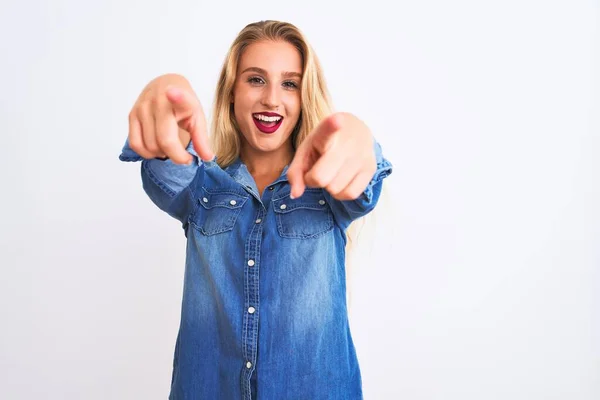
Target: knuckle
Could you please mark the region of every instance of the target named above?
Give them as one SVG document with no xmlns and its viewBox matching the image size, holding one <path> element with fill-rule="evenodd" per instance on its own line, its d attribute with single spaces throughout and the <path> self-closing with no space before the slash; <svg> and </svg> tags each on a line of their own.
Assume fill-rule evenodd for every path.
<svg viewBox="0 0 600 400">
<path fill-rule="evenodd" d="M 314 181 L 315 186 L 319 187 L 323 187 L 325 186 L 325 182 L 323 178 L 319 176 L 317 176 L 313 178 L 313 183 Z"/>
<path fill-rule="evenodd" d="M 176 143 L 176 139 L 172 138 L 170 135 L 164 134 L 161 134 L 157 135 L 157 141 L 159 145 L 162 149 L 168 148 L 172 148 Z"/>
<path fill-rule="evenodd" d="M 137 152 L 143 151 L 143 147 L 141 139 L 137 136 L 130 136 L 129 141 L 129 145 L 132 149 L 133 150 Z"/>
<path fill-rule="evenodd" d="M 321 172 L 317 172 L 313 174 L 312 175 L 312 180 L 317 186 L 324 187 L 327 185 L 326 177 Z"/>
<path fill-rule="evenodd" d="M 160 102 L 158 96 L 151 96 L 147 101 L 148 104 L 154 109 L 156 109 L 160 104 Z"/>
<path fill-rule="evenodd" d="M 342 192 L 338 193 L 332 193 L 332 196 L 337 200 L 342 201 L 347 200 L 347 196 Z"/>
<path fill-rule="evenodd" d="M 335 183 L 330 183 L 326 188 L 328 192 L 335 195 L 342 194 L 343 194 L 342 189 L 342 188 L 338 186 L 340 185 Z"/>
<path fill-rule="evenodd" d="M 339 198 L 339 200 L 350 200 L 351 198 L 350 194 L 349 194 L 348 190 L 341 190 L 337 195 Z"/>
<path fill-rule="evenodd" d="M 136 114 L 137 114 L 140 120 L 147 120 L 152 117 L 150 116 L 152 115 L 150 103 L 144 102 L 139 105 L 136 110 Z"/>
<path fill-rule="evenodd" d="M 160 148 L 158 146 L 155 141 L 149 140 L 146 146 L 147 150 L 150 152 L 154 154 L 160 154 L 161 152 Z"/>
<path fill-rule="evenodd" d="M 350 194 L 350 199 L 354 200 L 359 198 L 363 191 L 360 187 L 358 187 L 351 190 L 349 196 Z"/>
</svg>

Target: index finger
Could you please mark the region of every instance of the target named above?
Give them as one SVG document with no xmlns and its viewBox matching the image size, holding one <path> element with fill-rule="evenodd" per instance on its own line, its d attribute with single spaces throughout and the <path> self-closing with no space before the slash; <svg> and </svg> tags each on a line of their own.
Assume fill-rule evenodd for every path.
<svg viewBox="0 0 600 400">
<path fill-rule="evenodd" d="M 206 161 L 210 161 L 214 158 L 214 154 L 210 147 L 208 135 L 207 126 L 206 120 L 204 114 L 200 108 L 197 113 L 196 117 L 191 123 L 189 130 L 194 148 L 202 160 Z"/>
<path fill-rule="evenodd" d="M 207 129 L 207 125 L 203 110 L 201 105 L 197 98 L 191 92 L 174 87 L 167 89 L 167 97 L 172 105 L 175 119 L 182 123 L 182 128 L 189 132 L 194 147 L 200 158 L 206 161 L 210 161 L 215 157 L 210 147 Z"/>
<path fill-rule="evenodd" d="M 179 138 L 179 127 L 171 106 L 168 101 L 164 101 L 164 103 L 161 103 L 155 113 L 155 132 L 157 144 L 164 154 L 175 163 L 182 164 L 189 164 L 193 159 L 190 153 L 184 147 Z"/>
</svg>

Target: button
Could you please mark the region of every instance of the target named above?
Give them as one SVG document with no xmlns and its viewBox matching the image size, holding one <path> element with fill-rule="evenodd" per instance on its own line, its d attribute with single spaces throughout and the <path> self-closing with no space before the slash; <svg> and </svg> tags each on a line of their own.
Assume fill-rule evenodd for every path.
<svg viewBox="0 0 600 400">
<path fill-rule="evenodd" d="M 262 220 L 259 218 L 254 222 L 258 224 L 259 222 L 260 224 Z"/>
<path fill-rule="evenodd" d="M 255 264 L 254 260 L 249 260 L 248 263 L 249 266 L 254 266 Z"/>
<path fill-rule="evenodd" d="M 284 204 L 282 204 L 280 207 L 280 209 L 284 210 L 288 207 Z"/>
<path fill-rule="evenodd" d="M 231 200 L 230 203 L 232 205 L 236 205 L 236 201 L 235 200 Z"/>
<path fill-rule="evenodd" d="M 207 203 L 208 201 L 208 200 L 205 196 L 203 199 L 203 202 Z"/>
<path fill-rule="evenodd" d="M 247 362 L 246 366 L 249 370 L 252 366 L 252 363 L 251 362 Z"/>
<path fill-rule="evenodd" d="M 255 308 L 253 307 L 249 307 L 248 310 L 249 313 L 252 314 L 255 312 Z"/>
<path fill-rule="evenodd" d="M 326 204 L 325 203 L 325 201 L 323 200 L 319 200 L 319 204 L 322 205 Z"/>
</svg>

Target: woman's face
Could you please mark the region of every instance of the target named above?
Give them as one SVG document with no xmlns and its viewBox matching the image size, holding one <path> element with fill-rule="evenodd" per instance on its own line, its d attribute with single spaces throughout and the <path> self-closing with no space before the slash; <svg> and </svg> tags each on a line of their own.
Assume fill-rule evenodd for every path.
<svg viewBox="0 0 600 400">
<path fill-rule="evenodd" d="M 250 145 L 253 149 L 263 152 L 271 152 L 281 148 L 291 138 L 291 134 L 298 121 L 300 113 L 300 91 L 302 75 L 302 62 L 300 53 L 293 45 L 284 41 L 260 41 L 252 44 L 245 48 L 240 60 L 236 80 L 233 91 L 234 114 L 238 125 L 243 135 L 242 146 Z"/>
</svg>

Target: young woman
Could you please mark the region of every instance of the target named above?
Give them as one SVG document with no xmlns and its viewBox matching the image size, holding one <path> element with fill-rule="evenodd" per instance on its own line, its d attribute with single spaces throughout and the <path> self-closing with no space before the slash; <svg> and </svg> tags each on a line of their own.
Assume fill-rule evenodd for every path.
<svg viewBox="0 0 600 400">
<path fill-rule="evenodd" d="M 141 161 L 141 175 L 144 191 L 158 207 L 181 222 L 188 243 L 180 325 L 175 347 L 170 399 L 362 399 L 361 375 L 350 330 L 346 302 L 345 269 L 346 234 L 350 223 L 372 211 L 380 196 L 383 180 L 393 169 L 366 125 L 351 113 L 333 113 L 320 63 L 302 33 L 289 22 L 263 21 L 247 25 L 238 35 L 226 56 L 216 91 L 211 136 L 207 134 L 204 112 L 188 81 L 180 75 L 163 75 L 146 86 L 130 113 L 128 137 L 119 159 L 123 161 Z"/>
</svg>

